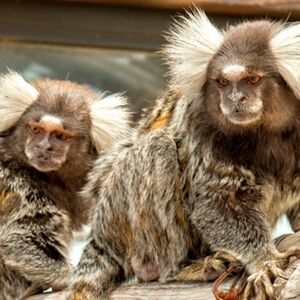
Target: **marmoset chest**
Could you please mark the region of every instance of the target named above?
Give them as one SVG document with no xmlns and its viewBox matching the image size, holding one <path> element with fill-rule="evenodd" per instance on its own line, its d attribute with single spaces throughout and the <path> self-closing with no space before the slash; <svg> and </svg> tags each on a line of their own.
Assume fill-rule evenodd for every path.
<svg viewBox="0 0 300 300">
<path fill-rule="evenodd" d="M 289 182 L 291 185 L 294 179 L 300 172 L 300 132 L 297 126 L 274 133 L 269 132 L 263 129 L 248 133 L 236 135 L 230 135 L 218 134 L 209 141 L 210 145 L 209 150 L 213 159 L 216 163 L 233 165 L 250 170 L 257 178 L 274 178 L 276 181 L 284 183 Z"/>
<path fill-rule="evenodd" d="M 191 186 L 197 198 L 206 198 L 211 192 L 218 191 L 221 198 L 228 199 L 232 199 L 233 195 L 238 199 L 244 196 L 247 191 L 258 191 L 251 196 L 246 196 L 247 200 L 253 198 L 254 203 L 261 202 L 260 198 L 268 198 L 268 200 L 263 200 L 264 204 L 264 210 L 268 210 L 271 205 L 272 210 L 282 212 L 297 203 L 300 195 L 300 181 L 299 177 L 300 171 L 300 141 L 298 133 L 296 129 L 273 135 L 258 133 L 246 137 L 242 136 L 227 137 L 221 134 L 211 141 L 210 146 L 200 145 L 190 158 L 188 164 L 187 170 L 194 171 L 187 176 L 191 182 Z M 195 168 L 196 164 L 200 167 Z"/>
<path fill-rule="evenodd" d="M 34 170 L 32 171 L 20 168 L 19 171 L 4 166 L 0 166 L 0 225 L 8 224 L 18 220 L 26 215 L 32 215 L 33 211 L 42 212 L 48 206 L 56 207 L 60 211 L 70 218 L 71 226 L 75 230 L 80 229 L 83 224 L 87 223 L 88 216 L 91 203 L 83 202 L 75 188 L 71 188 L 60 181 L 52 178 L 42 173 L 38 173 Z M 79 217 L 78 215 L 78 211 L 82 211 Z"/>
</svg>

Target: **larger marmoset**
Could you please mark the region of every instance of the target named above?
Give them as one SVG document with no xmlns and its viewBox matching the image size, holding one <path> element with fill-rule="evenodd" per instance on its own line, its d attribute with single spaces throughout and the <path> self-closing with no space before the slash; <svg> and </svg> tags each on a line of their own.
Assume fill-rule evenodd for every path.
<svg viewBox="0 0 300 300">
<path fill-rule="evenodd" d="M 244 296 L 247 300 L 256 295 L 260 299 L 273 296 L 271 280 L 273 276 L 280 275 L 283 262 L 291 253 L 279 253 L 272 242 L 270 233 L 278 217 L 299 205 L 300 197 L 300 70 L 300 24 L 284 24 L 279 22 L 261 21 L 245 22 L 228 28 L 221 32 L 211 24 L 203 12 L 197 10 L 178 21 L 168 37 L 169 44 L 163 49 L 170 68 L 170 83 L 166 96 L 159 100 L 153 112 L 142 121 L 139 135 L 115 148 L 96 162 L 83 193 L 84 197 L 97 197 L 97 204 L 92 227 L 92 238 L 84 252 L 74 278 L 69 298 L 73 300 L 108 299 L 110 294 L 120 283 L 133 274 L 146 281 L 156 279 L 163 282 L 178 277 L 183 267 L 192 257 L 201 258 L 201 245 L 207 244 L 211 251 L 220 251 L 232 256 L 243 264 L 250 275 Z"/>
<path fill-rule="evenodd" d="M 105 97 L 85 86 L 66 81 L 42 80 L 27 82 L 17 73 L 11 72 L 0 77 L 0 300 L 17 300 L 44 289 L 51 287 L 58 289 L 68 285 L 73 271 L 68 255 L 69 247 L 74 233 L 87 223 L 90 211 L 93 206 L 93 198 L 84 199 L 78 193 L 86 181 L 86 175 L 96 157 L 103 151 L 109 148 L 115 141 L 128 135 L 130 131 L 129 120 L 125 99 L 119 95 L 112 95 Z"/>
</svg>

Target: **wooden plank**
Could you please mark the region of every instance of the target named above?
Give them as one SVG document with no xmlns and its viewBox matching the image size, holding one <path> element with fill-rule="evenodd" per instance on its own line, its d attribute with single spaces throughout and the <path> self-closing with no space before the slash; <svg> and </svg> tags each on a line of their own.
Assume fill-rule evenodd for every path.
<svg viewBox="0 0 300 300">
<path fill-rule="evenodd" d="M 272 16 L 286 16 L 291 13 L 291 16 L 296 17 L 300 17 L 300 0 L 141 0 L 70 0 L 55 0 L 57 1 L 78 2 L 103 4 L 120 5 L 126 5 L 142 7 L 146 7 L 168 9 L 181 9 L 191 7 L 192 5 L 196 5 L 211 13 L 235 14 L 252 15 L 263 15 L 268 14 Z"/>
<path fill-rule="evenodd" d="M 205 283 L 201 282 L 197 283 L 174 283 L 160 284 L 156 282 L 152 282 L 154 283 L 141 284 L 129 286 L 123 286 L 114 291 L 110 299 L 113 300 L 151 300 L 155 299 L 166 300 L 187 300 L 185 299 L 194 300 L 214 300 L 215 298 L 212 292 L 211 287 L 211 283 Z M 60 293 L 46 294 L 42 294 L 33 296 L 26 299 L 27 300 L 66 300 L 66 292 L 61 292 Z M 221 287 L 225 288 L 231 284 L 228 282 Z"/>
</svg>

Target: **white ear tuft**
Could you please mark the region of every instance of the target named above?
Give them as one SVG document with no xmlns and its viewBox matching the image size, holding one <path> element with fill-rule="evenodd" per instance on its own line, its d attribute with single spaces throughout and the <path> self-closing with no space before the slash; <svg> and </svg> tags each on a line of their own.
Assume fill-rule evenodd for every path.
<svg viewBox="0 0 300 300">
<path fill-rule="evenodd" d="M 271 40 L 271 48 L 275 58 L 275 62 L 279 72 L 284 79 L 293 91 L 295 93 L 296 97 L 300 99 L 300 23 L 288 25 L 277 33 Z"/>
<path fill-rule="evenodd" d="M 131 133 L 130 122 L 129 120 L 131 115 L 126 108 L 127 102 L 126 98 L 119 94 L 113 94 L 98 101 L 91 103 L 90 110 L 91 108 L 91 116 L 92 124 L 91 133 L 93 141 L 98 153 L 107 148 L 111 146 L 114 142 L 127 136 Z"/>
<path fill-rule="evenodd" d="M 167 37 L 169 44 L 164 47 L 163 52 L 170 67 L 171 79 L 173 80 L 173 84 L 178 87 L 184 92 L 189 92 L 202 87 L 206 79 L 206 72 L 207 66 L 212 57 L 216 54 L 223 41 L 223 35 L 208 19 L 204 12 L 195 8 L 192 12 L 188 13 L 188 17 L 183 17 L 179 19 Z"/>
<path fill-rule="evenodd" d="M 22 76 L 15 72 L 11 71 L 8 73 L 0 77 L 0 132 L 7 130 L 15 124 L 24 112 L 37 98 L 39 94 L 37 90 L 34 87 L 24 80 Z"/>
</svg>

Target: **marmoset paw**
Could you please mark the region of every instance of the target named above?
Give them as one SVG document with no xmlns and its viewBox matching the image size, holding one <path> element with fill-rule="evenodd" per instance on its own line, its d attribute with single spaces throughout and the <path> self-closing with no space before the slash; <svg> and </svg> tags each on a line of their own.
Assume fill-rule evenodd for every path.
<svg viewBox="0 0 300 300">
<path fill-rule="evenodd" d="M 287 277 L 283 270 L 281 269 L 282 261 L 268 261 L 264 264 L 264 268 L 258 272 L 255 273 L 248 277 L 247 284 L 241 299 L 245 300 L 254 299 L 259 300 L 276 299 L 274 295 L 273 286 L 273 282 L 276 277 L 281 277 L 285 278 Z"/>
<path fill-rule="evenodd" d="M 228 265 L 234 262 L 237 262 L 235 258 L 231 255 L 224 252 L 217 252 L 211 256 L 209 256 L 200 259 L 181 269 L 172 279 L 178 281 L 210 281 L 215 279 L 221 275 L 228 267 Z"/>
</svg>

